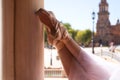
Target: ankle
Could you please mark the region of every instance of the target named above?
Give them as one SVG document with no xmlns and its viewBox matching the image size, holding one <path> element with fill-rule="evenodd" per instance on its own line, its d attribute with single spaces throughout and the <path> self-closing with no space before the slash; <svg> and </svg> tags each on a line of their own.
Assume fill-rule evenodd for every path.
<svg viewBox="0 0 120 80">
<path fill-rule="evenodd" d="M 55 46 L 58 51 L 60 50 L 65 46 L 63 42 L 59 41 L 58 44 L 57 42 Z"/>
</svg>

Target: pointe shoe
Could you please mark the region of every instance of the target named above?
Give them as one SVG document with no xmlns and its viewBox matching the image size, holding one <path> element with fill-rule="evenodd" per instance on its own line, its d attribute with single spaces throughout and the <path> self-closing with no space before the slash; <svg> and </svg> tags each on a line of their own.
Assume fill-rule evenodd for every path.
<svg viewBox="0 0 120 80">
<path fill-rule="evenodd" d="M 41 8 L 35 13 L 40 17 L 38 18 L 42 21 L 41 22 L 45 24 L 47 28 L 48 37 L 51 44 L 53 44 L 59 41 L 65 40 L 65 39 L 69 37 L 68 34 L 67 30 L 63 27 L 65 26 L 63 25 L 57 20 L 52 12 L 53 11 L 46 11 L 45 9 Z"/>
<path fill-rule="evenodd" d="M 46 27 L 50 29 L 52 35 L 54 35 L 56 32 L 56 26 L 60 23 L 55 17 L 55 16 L 52 11 L 48 11 L 42 8 L 40 8 L 36 13 L 39 17 L 40 21 L 46 25 Z"/>
</svg>

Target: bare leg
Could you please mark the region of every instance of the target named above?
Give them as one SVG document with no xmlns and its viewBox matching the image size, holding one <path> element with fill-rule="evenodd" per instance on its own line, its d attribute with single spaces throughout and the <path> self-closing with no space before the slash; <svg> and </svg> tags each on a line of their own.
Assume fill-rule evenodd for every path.
<svg viewBox="0 0 120 80">
<path fill-rule="evenodd" d="M 74 80 L 108 80 L 111 74 L 103 67 L 101 66 L 92 59 L 86 52 L 82 49 L 71 39 L 70 38 L 67 42 L 67 39 L 65 42 L 65 40 L 63 41 L 65 45 L 70 52 L 75 58 L 74 60 L 73 58 L 73 63 L 71 69 L 69 79 Z"/>
<path fill-rule="evenodd" d="M 55 45 L 58 50 L 58 52 L 60 56 L 64 67 L 67 74 L 69 78 L 69 80 L 108 80 L 110 76 L 111 75 L 107 72 L 108 71 L 97 64 L 96 63 L 88 54 L 85 54 L 87 53 L 78 46 L 80 45 L 77 45 L 75 41 L 69 36 L 67 32 L 63 26 L 63 25 L 60 24 L 59 21 L 56 20 L 54 16 L 53 17 L 51 13 L 50 15 L 47 11 L 43 10 L 42 9 L 42 14 L 44 14 L 44 18 L 43 16 L 42 18 L 40 14 L 41 21 L 47 25 L 48 27 L 48 31 L 49 35 L 48 33 L 49 40 L 52 45 Z M 62 43 L 63 47 L 59 46 L 59 42 Z M 47 19 L 47 21 L 45 20 Z M 45 18 L 46 16 L 46 19 Z"/>
<path fill-rule="evenodd" d="M 68 76 L 69 76 L 71 65 L 71 64 L 73 57 L 70 52 L 62 42 L 59 42 L 56 46 L 58 53 L 60 57 L 65 71 L 67 75 Z"/>
</svg>

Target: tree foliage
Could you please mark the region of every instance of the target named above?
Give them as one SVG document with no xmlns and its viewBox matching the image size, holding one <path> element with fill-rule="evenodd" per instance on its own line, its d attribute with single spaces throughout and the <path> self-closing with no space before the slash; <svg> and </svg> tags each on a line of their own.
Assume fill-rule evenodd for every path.
<svg viewBox="0 0 120 80">
<path fill-rule="evenodd" d="M 91 37 L 92 33 L 89 29 L 85 30 L 77 30 L 73 29 L 69 23 L 63 23 L 64 26 L 67 30 L 70 36 L 79 44 L 81 44 L 81 43 L 85 45 L 86 46 L 87 44 L 88 46 L 91 41 Z M 47 42 L 47 36 L 45 28 L 44 30 L 44 40 L 46 44 Z"/>
<path fill-rule="evenodd" d="M 91 41 L 91 37 L 92 33 L 91 31 L 87 29 L 88 30 L 78 31 L 76 36 L 75 39 L 78 43 L 81 43 L 85 45 L 86 46 L 88 46 Z"/>
<path fill-rule="evenodd" d="M 71 37 L 75 40 L 75 38 L 77 31 L 73 29 L 69 23 L 63 23 L 64 26 L 67 30 Z"/>
</svg>

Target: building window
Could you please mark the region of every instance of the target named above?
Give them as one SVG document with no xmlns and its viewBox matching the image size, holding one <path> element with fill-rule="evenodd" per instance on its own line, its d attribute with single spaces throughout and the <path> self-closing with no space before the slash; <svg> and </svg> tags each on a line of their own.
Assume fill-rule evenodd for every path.
<svg viewBox="0 0 120 80">
<path fill-rule="evenodd" d="M 108 11 L 108 7 L 106 5 L 105 10 L 106 11 Z"/>
</svg>

